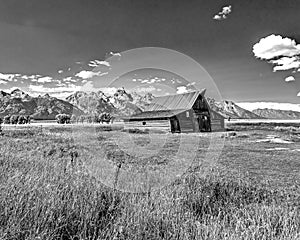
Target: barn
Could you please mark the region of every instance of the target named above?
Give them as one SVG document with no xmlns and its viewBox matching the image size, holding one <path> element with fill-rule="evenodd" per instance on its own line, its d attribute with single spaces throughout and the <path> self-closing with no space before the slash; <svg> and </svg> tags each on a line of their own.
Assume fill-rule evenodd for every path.
<svg viewBox="0 0 300 240">
<path fill-rule="evenodd" d="M 125 124 L 125 128 L 162 128 L 173 133 L 188 132 L 201 132 L 220 131 L 224 130 L 224 117 L 210 108 L 204 96 L 206 90 L 204 89 L 200 91 L 189 92 L 182 94 L 170 95 L 159 97 L 155 97 L 142 113 L 136 114 L 124 119 Z"/>
</svg>

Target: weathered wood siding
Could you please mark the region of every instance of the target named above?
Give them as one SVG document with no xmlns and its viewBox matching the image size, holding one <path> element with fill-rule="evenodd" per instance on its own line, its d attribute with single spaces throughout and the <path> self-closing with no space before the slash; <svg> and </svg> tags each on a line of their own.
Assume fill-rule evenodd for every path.
<svg viewBox="0 0 300 240">
<path fill-rule="evenodd" d="M 171 131 L 170 120 L 147 120 L 143 121 L 139 121 L 125 122 L 124 127 L 124 129 L 135 129 L 135 128 L 143 130 L 148 129 L 155 129 L 155 128 L 166 131 Z M 145 125 L 142 123 L 145 122 Z"/>
<path fill-rule="evenodd" d="M 193 116 L 192 111 L 189 110 L 177 115 L 177 119 L 179 120 L 180 128 L 181 132 L 194 132 L 194 127 Z"/>
<path fill-rule="evenodd" d="M 212 119 L 211 122 L 211 127 L 212 131 L 223 131 L 224 129 L 224 120 L 220 119 Z"/>
</svg>

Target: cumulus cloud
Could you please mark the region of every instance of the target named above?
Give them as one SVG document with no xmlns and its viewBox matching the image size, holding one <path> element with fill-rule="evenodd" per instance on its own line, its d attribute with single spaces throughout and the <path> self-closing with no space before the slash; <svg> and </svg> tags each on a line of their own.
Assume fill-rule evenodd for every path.
<svg viewBox="0 0 300 240">
<path fill-rule="evenodd" d="M 285 81 L 288 82 L 295 81 L 295 80 L 294 76 L 289 76 L 285 78 Z"/>
<path fill-rule="evenodd" d="M 113 52 L 111 51 L 108 53 L 106 53 L 105 59 L 112 57 L 113 58 L 117 58 L 117 60 L 120 60 L 121 58 L 121 53 L 117 52 Z"/>
<path fill-rule="evenodd" d="M 1 80 L 0 79 L 0 84 L 7 84 L 7 81 Z"/>
<path fill-rule="evenodd" d="M 133 90 L 138 93 L 145 93 L 149 92 L 158 91 L 156 90 L 158 89 L 153 86 L 149 86 L 147 87 L 138 87 L 134 89 Z"/>
<path fill-rule="evenodd" d="M 0 79 L 3 80 L 9 81 L 13 81 L 13 79 L 17 76 L 19 75 L 15 74 L 8 74 L 0 73 Z"/>
<path fill-rule="evenodd" d="M 261 39 L 260 40 L 260 41 L 253 46 L 253 52 L 256 57 L 262 59 L 269 60 L 278 57 L 291 57 L 300 54 L 300 45 L 296 43 L 296 41 L 289 38 L 285 38 L 279 35 L 275 35 L 273 34 Z"/>
<path fill-rule="evenodd" d="M 121 57 L 121 53 L 116 52 L 112 52 L 112 50 L 109 54 L 109 55 L 114 56 L 116 56 Z"/>
<path fill-rule="evenodd" d="M 226 19 L 228 15 L 232 12 L 232 6 L 230 5 L 226 6 L 224 6 L 220 12 L 217 13 L 219 14 L 214 15 L 213 19 L 216 20 L 222 20 Z"/>
<path fill-rule="evenodd" d="M 189 89 L 185 86 L 178 86 L 177 89 L 176 93 L 178 94 L 187 93 L 191 91 L 191 89 Z"/>
<path fill-rule="evenodd" d="M 275 65 L 275 67 L 273 69 L 274 72 L 279 71 L 285 70 L 298 69 L 300 68 L 300 61 L 299 57 L 283 57 L 277 60 L 272 60 L 269 62 Z"/>
<path fill-rule="evenodd" d="M 107 61 L 95 60 L 91 60 L 88 65 L 91 67 L 97 67 L 101 65 L 108 67 L 110 67 L 110 63 Z"/>
<path fill-rule="evenodd" d="M 189 83 L 186 85 L 187 87 L 192 86 L 196 84 L 196 82 L 192 82 L 190 83 Z"/>
<path fill-rule="evenodd" d="M 139 78 L 138 79 L 134 78 L 131 80 L 135 82 L 138 81 L 142 83 L 150 84 L 159 83 L 166 80 L 165 78 L 160 78 L 156 76 L 156 77 L 147 78 L 143 79 Z"/>
<path fill-rule="evenodd" d="M 39 78 L 38 77 L 37 82 L 42 83 L 49 83 L 53 81 L 53 79 L 51 77 L 47 76 L 43 77 Z"/>
<path fill-rule="evenodd" d="M 264 38 L 260 39 L 260 41 L 253 46 L 253 52 L 255 57 L 260 59 L 265 60 L 269 63 L 274 65 L 273 70 L 274 72 L 279 71 L 290 70 L 299 71 L 300 65 L 300 44 L 297 44 L 295 40 L 277 35 L 272 34 Z"/>
<path fill-rule="evenodd" d="M 222 17 L 218 15 L 216 15 L 212 18 L 215 20 L 222 20 Z"/>
<path fill-rule="evenodd" d="M 83 70 L 83 71 L 78 72 L 78 73 L 74 76 L 79 77 L 83 79 L 87 79 L 91 78 L 95 76 L 102 76 L 108 73 L 104 72 L 96 72 Z"/>
<path fill-rule="evenodd" d="M 116 93 L 117 89 L 118 88 L 112 87 L 103 87 L 105 88 L 100 88 L 98 89 L 104 93 L 104 94 L 108 96 L 112 96 Z"/>
</svg>

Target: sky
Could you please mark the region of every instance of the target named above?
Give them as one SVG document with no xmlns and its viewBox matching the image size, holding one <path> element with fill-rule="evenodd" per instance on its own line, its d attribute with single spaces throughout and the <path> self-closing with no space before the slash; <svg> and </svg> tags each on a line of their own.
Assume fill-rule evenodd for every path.
<svg viewBox="0 0 300 240">
<path fill-rule="evenodd" d="M 33 95 L 49 93 L 62 99 L 75 91 L 101 89 L 109 92 L 118 87 L 134 89 L 140 92 L 150 92 L 156 95 L 171 94 L 206 88 L 208 96 L 240 102 L 263 102 L 300 103 L 300 2 L 296 0 L 174 0 L 47 0 L 0 0 L 0 90 L 9 91 L 14 88 L 19 88 Z"/>
</svg>

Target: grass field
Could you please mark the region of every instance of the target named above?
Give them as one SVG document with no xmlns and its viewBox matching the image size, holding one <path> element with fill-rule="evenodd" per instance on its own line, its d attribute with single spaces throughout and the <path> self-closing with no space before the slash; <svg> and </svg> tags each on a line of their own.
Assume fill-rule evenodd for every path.
<svg viewBox="0 0 300 240">
<path fill-rule="evenodd" d="M 42 129 L 38 127 L 19 129 L 5 129 L 0 137 L 0 239 L 239 239 L 300 239 L 300 190 L 299 186 L 300 176 L 300 131 L 299 124 L 275 123 L 233 123 L 227 126 L 232 131 L 208 134 L 168 134 L 133 131 L 129 134 L 118 126 L 82 127 L 53 126 Z M 151 189 L 151 184 L 137 187 L 143 192 L 132 193 L 120 191 L 127 188 L 129 183 L 142 183 L 145 171 L 150 174 L 146 176 L 155 187 Z M 216 162 L 212 163 L 208 157 L 209 152 L 218 157 Z M 221 150 L 213 146 L 222 146 Z"/>
</svg>

